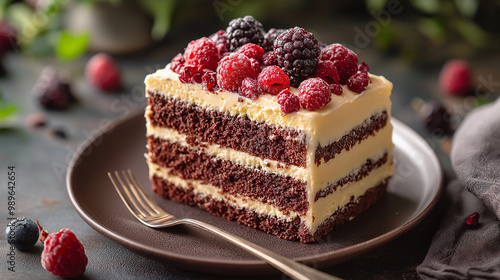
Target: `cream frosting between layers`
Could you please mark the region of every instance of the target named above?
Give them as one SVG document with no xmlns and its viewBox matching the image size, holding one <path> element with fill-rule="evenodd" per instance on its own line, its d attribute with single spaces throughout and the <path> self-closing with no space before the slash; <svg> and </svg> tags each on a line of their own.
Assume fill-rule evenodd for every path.
<svg viewBox="0 0 500 280">
<path fill-rule="evenodd" d="M 232 195 L 228 193 L 224 193 L 218 188 L 210 184 L 205 184 L 197 180 L 186 180 L 170 174 L 170 169 L 163 167 L 151 162 L 149 156 L 147 156 L 149 168 L 149 177 L 157 176 L 168 182 L 172 183 L 177 187 L 187 189 L 191 189 L 196 194 L 208 195 L 217 200 L 226 202 L 237 208 L 244 208 L 257 213 L 274 217 L 284 220 L 290 221 L 298 216 L 313 234 L 320 224 L 327 219 L 336 211 L 340 209 L 349 203 L 353 196 L 355 201 L 369 189 L 376 186 L 382 181 L 392 175 L 392 163 L 388 163 L 370 173 L 364 180 L 351 183 L 349 187 L 345 187 L 315 202 L 309 209 L 306 215 L 300 216 L 297 212 L 291 211 L 283 211 L 272 205 L 255 200 L 245 196 L 237 195 Z"/>
</svg>

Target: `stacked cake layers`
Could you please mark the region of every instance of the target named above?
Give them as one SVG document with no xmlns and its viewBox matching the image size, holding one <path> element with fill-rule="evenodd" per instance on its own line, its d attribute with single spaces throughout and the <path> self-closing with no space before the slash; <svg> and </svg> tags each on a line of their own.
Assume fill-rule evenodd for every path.
<svg viewBox="0 0 500 280">
<path fill-rule="evenodd" d="M 392 84 L 383 77 L 370 75 L 371 82 L 361 94 L 355 93 L 344 86 L 342 95 L 332 95 L 332 102 L 317 111 L 300 110 L 291 114 L 282 114 L 276 95 L 264 94 L 254 101 L 227 91 L 208 92 L 201 84 L 180 83 L 178 76 L 167 67 L 145 77 L 147 101 L 146 113 L 148 146 L 147 158 L 154 191 L 160 195 L 186 204 L 195 205 L 212 213 L 273 234 L 285 239 L 312 242 L 327 234 L 334 228 L 348 221 L 364 211 L 385 193 L 389 179 L 393 173 L 391 110 L 390 96 Z M 297 89 L 291 86 L 290 91 L 294 94 Z"/>
</svg>

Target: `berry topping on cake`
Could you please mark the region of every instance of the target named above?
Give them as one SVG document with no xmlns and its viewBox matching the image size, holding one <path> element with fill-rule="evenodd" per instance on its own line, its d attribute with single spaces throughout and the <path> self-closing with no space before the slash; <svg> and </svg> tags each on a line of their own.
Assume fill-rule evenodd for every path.
<svg viewBox="0 0 500 280">
<path fill-rule="evenodd" d="M 338 84 L 330 84 L 330 88 L 331 92 L 332 93 L 336 95 L 341 95 L 343 92 L 343 87 Z"/>
<path fill-rule="evenodd" d="M 263 61 L 263 65 L 264 67 L 267 66 L 277 65 L 276 54 L 277 53 L 271 52 L 266 52 L 264 55 Z"/>
<path fill-rule="evenodd" d="M 103 91 L 108 92 L 114 91 L 120 88 L 122 84 L 120 68 L 112 57 L 104 53 L 100 53 L 93 56 L 88 62 L 85 69 L 86 75 L 88 82 L 98 89 Z"/>
<path fill-rule="evenodd" d="M 340 44 L 331 44 L 322 49 L 320 54 L 319 59 L 323 61 L 332 61 L 337 69 L 340 78 L 339 83 L 345 85 L 348 79 L 353 75 L 357 73 L 358 69 L 358 56 L 351 50 Z"/>
<path fill-rule="evenodd" d="M 258 61 L 259 63 L 263 61 L 264 51 L 265 50 L 261 47 L 251 43 L 247 44 L 245 44 L 245 45 L 238 49 L 237 53 L 241 53 L 245 55 Z"/>
<path fill-rule="evenodd" d="M 219 31 L 211 35 L 210 36 L 209 38 L 213 41 L 214 41 L 217 48 L 219 52 L 219 58 L 222 58 L 225 53 L 229 52 L 229 44 L 228 44 L 226 32 L 223 30 L 219 30 Z"/>
<path fill-rule="evenodd" d="M 47 67 L 42 70 L 41 74 L 34 87 L 33 91 L 37 98 L 39 102 L 45 109 L 58 111 L 63 110 L 68 108 L 75 99 L 74 99 L 69 82 L 65 79 L 54 69 L 50 67 Z"/>
<path fill-rule="evenodd" d="M 474 213 L 468 216 L 466 220 L 466 225 L 469 227 L 476 227 L 478 225 L 479 221 L 479 217 L 480 217 L 479 213 L 475 212 Z"/>
<path fill-rule="evenodd" d="M 275 95 L 279 94 L 282 90 L 290 88 L 290 82 L 289 78 L 282 69 L 276 66 L 270 66 L 265 68 L 264 68 L 258 77 L 258 81 L 261 86 L 265 92 Z"/>
<path fill-rule="evenodd" d="M 318 58 L 320 53 L 320 49 L 317 41 L 312 34 L 308 32 L 304 29 L 299 27 L 295 27 L 286 31 L 276 38 L 274 45 L 274 51 L 276 55 L 278 66 L 283 69 L 286 74 L 290 77 L 290 84 L 295 87 L 296 87 L 304 80 L 310 77 L 313 77 L 318 63 Z"/>
<path fill-rule="evenodd" d="M 365 90 L 365 89 L 368 85 L 370 81 L 370 79 L 367 73 L 365 72 L 358 72 L 350 77 L 347 81 L 347 87 L 354 92 L 359 93 L 360 93 Z"/>
<path fill-rule="evenodd" d="M 176 73 L 179 73 L 181 69 L 184 65 L 185 61 L 183 54 L 179 53 L 173 58 L 170 64 L 170 69 Z"/>
<path fill-rule="evenodd" d="M 244 16 L 246 17 L 233 19 L 229 24 L 226 30 L 227 40 L 229 44 L 229 50 L 232 52 L 244 45 L 248 43 L 252 43 L 260 46 L 262 44 L 264 36 L 264 31 L 261 23 L 251 16 Z"/>
<path fill-rule="evenodd" d="M 219 51 L 216 46 L 215 42 L 209 39 L 204 37 L 189 43 L 185 51 L 184 56 L 186 64 L 190 65 L 204 69 L 212 70 L 216 70 L 219 59 Z"/>
<path fill-rule="evenodd" d="M 29 218 L 23 217 L 19 217 L 10 221 L 7 226 L 5 236 L 7 241 L 10 245 L 15 247 L 20 250 L 27 250 L 33 247 L 37 243 L 39 236 L 39 230 L 35 222 Z"/>
<path fill-rule="evenodd" d="M 277 37 L 286 31 L 288 30 L 286 29 L 279 29 L 271 28 L 264 36 L 264 40 L 262 44 L 262 48 L 263 47 L 265 51 L 273 51 L 274 46 L 274 42 Z"/>
<path fill-rule="evenodd" d="M 216 72 L 212 71 L 207 71 L 203 74 L 202 79 L 202 83 L 205 88 L 206 89 L 211 92 L 213 92 L 218 89 L 217 88 Z"/>
<path fill-rule="evenodd" d="M 264 92 L 262 88 L 259 84 L 255 79 L 247 78 L 245 78 L 242 82 L 242 84 L 239 90 L 239 95 L 246 97 L 250 99 L 257 99 L 259 95 L 260 95 Z"/>
<path fill-rule="evenodd" d="M 202 79 L 202 77 L 204 73 L 202 69 L 191 65 L 185 65 L 180 68 L 179 76 L 179 80 L 183 83 L 201 83 Z"/>
<path fill-rule="evenodd" d="M 260 69 L 259 64 L 255 59 L 250 58 L 243 54 L 237 53 L 233 53 L 225 57 L 219 62 L 217 70 L 217 81 L 220 88 L 226 90 L 233 92 L 238 92 L 243 80 L 248 77 L 249 78 L 256 79 Z"/>
<path fill-rule="evenodd" d="M 277 99 L 278 104 L 281 106 L 281 111 L 286 114 L 294 112 L 299 110 L 300 108 L 300 102 L 298 97 L 292 93 L 291 93 L 289 89 L 284 89 L 278 94 Z"/>
<path fill-rule="evenodd" d="M 328 83 L 331 84 L 335 84 L 339 83 L 339 74 L 333 62 L 328 60 L 324 60 L 326 61 L 319 61 L 318 65 L 316 69 L 315 76 L 319 77 L 323 79 Z"/>
<path fill-rule="evenodd" d="M 48 271 L 57 276 L 68 278 L 74 278 L 84 273 L 88 260 L 83 246 L 72 231 L 69 229 L 63 229 L 56 233 L 49 234 L 44 243 L 44 249 L 41 256 L 41 262 L 43 267 Z"/>
<path fill-rule="evenodd" d="M 364 62 L 363 62 L 359 64 L 358 67 L 358 71 L 361 72 L 367 73 L 369 72 L 369 68 L 367 64 Z"/>
<path fill-rule="evenodd" d="M 321 78 L 311 78 L 302 82 L 298 88 L 298 98 L 301 106 L 305 109 L 310 111 L 314 111 L 322 108 L 328 104 L 331 100 L 331 93 L 329 85 Z"/>
</svg>

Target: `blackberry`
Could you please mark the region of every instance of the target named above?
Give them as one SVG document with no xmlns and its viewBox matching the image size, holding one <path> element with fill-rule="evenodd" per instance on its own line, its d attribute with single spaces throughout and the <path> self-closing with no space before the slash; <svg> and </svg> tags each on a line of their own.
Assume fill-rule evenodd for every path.
<svg viewBox="0 0 500 280">
<path fill-rule="evenodd" d="M 232 52 L 244 45 L 248 43 L 252 43 L 256 45 L 261 46 L 264 38 L 264 32 L 263 27 L 261 23 L 251 16 L 244 16 L 246 17 L 233 19 L 229 24 L 226 30 L 227 40 L 229 44 L 229 50 Z"/>
<path fill-rule="evenodd" d="M 39 236 L 39 230 L 35 222 L 29 218 L 23 217 L 19 217 L 11 221 L 10 221 L 6 228 L 6 238 L 9 244 L 15 247 L 20 250 L 26 250 L 31 248 L 37 243 Z"/>
<path fill-rule="evenodd" d="M 290 78 L 290 82 L 291 86 L 296 87 L 304 80 L 310 77 L 314 77 L 315 71 L 319 60 L 320 48 L 318 42 L 313 35 L 302 28 L 296 27 L 286 31 L 277 38 L 274 43 L 274 51 L 276 54 L 276 60 L 279 66 Z"/>
<path fill-rule="evenodd" d="M 63 78 L 60 74 L 50 67 L 47 67 L 42 70 L 42 72 L 33 89 L 34 93 L 38 99 L 39 103 L 45 108 L 49 110 L 61 111 L 67 109 L 75 99 L 72 93 L 71 87 L 68 81 Z"/>
<path fill-rule="evenodd" d="M 262 44 L 263 49 L 266 51 L 272 51 L 273 49 L 275 39 L 280 35 L 286 31 L 288 30 L 286 29 L 279 29 L 271 28 L 264 36 L 264 40 Z"/>
</svg>

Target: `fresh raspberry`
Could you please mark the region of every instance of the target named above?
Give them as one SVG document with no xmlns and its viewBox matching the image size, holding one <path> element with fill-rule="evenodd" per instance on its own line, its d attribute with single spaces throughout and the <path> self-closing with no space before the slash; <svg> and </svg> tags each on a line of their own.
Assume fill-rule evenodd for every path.
<svg viewBox="0 0 500 280">
<path fill-rule="evenodd" d="M 359 93 L 360 93 L 365 90 L 369 83 L 370 79 L 367 73 L 363 72 L 359 72 L 351 76 L 347 81 L 347 87 L 354 92 Z"/>
<path fill-rule="evenodd" d="M 1 56 L 6 53 L 6 52 L 14 49 L 17 48 L 17 34 L 14 28 L 4 20 L 0 20 L 0 56 Z"/>
<path fill-rule="evenodd" d="M 176 73 L 180 73 L 181 68 L 184 66 L 185 60 L 183 54 L 179 53 L 173 58 L 170 64 L 170 69 Z"/>
<path fill-rule="evenodd" d="M 56 233 L 52 233 L 45 239 L 43 251 L 41 255 L 41 262 L 43 267 L 54 275 L 66 278 L 74 278 L 84 273 L 88 260 L 83 246 L 72 231 L 69 229 L 63 229 Z"/>
<path fill-rule="evenodd" d="M 289 89 L 284 89 L 279 93 L 277 97 L 277 101 L 278 103 L 281 107 L 282 112 L 286 114 L 294 112 L 299 110 L 300 108 L 300 104 L 299 99 L 295 94 L 291 93 Z"/>
<path fill-rule="evenodd" d="M 91 84 L 97 88 L 106 92 L 114 91 L 120 88 L 122 84 L 121 75 L 120 69 L 112 57 L 104 53 L 98 53 L 91 58 L 88 62 L 85 69 L 87 81 Z"/>
<path fill-rule="evenodd" d="M 209 36 L 209 38 L 213 41 L 214 41 L 219 53 L 219 58 L 221 58 L 223 57 L 225 53 L 229 52 L 229 45 L 227 41 L 227 36 L 225 31 L 223 30 L 219 30 L 219 31 Z"/>
<path fill-rule="evenodd" d="M 262 87 L 264 91 L 269 93 L 275 95 L 279 94 L 282 90 L 290 88 L 290 82 L 289 78 L 282 69 L 276 66 L 270 66 L 263 69 L 262 71 L 258 76 L 258 82 Z"/>
<path fill-rule="evenodd" d="M 274 52 L 270 51 L 271 52 L 266 52 L 264 55 L 263 61 L 263 65 L 264 67 L 268 66 L 277 65 L 276 54 Z"/>
<path fill-rule="evenodd" d="M 242 83 L 243 79 L 248 77 L 256 80 L 258 73 L 258 65 L 259 65 L 257 61 L 242 54 L 237 53 L 233 53 L 228 56 L 224 57 L 219 63 L 217 70 L 217 81 L 220 88 L 226 90 L 237 93 Z"/>
<path fill-rule="evenodd" d="M 215 42 L 205 37 L 190 42 L 185 50 L 184 57 L 186 64 L 201 68 L 215 71 L 219 60 L 219 51 L 216 46 Z"/>
<path fill-rule="evenodd" d="M 190 65 L 185 65 L 183 66 L 182 66 L 180 71 L 179 74 L 179 80 L 183 83 L 202 83 L 202 78 L 206 71 L 210 71 L 211 70 L 206 70 Z"/>
<path fill-rule="evenodd" d="M 262 44 L 263 49 L 266 51 L 273 51 L 274 43 L 275 39 L 280 35 L 286 31 L 288 30 L 286 29 L 279 29 L 271 28 L 264 36 L 264 40 Z"/>
<path fill-rule="evenodd" d="M 310 111 L 314 111 L 322 108 L 328 104 L 331 100 L 331 93 L 329 85 L 323 79 L 319 78 L 311 78 L 302 82 L 298 88 L 298 98 L 300 103 L 302 107 Z"/>
<path fill-rule="evenodd" d="M 252 43 L 261 46 L 264 36 L 264 31 L 261 23 L 251 16 L 246 16 L 242 18 L 236 18 L 231 21 L 226 29 L 227 40 L 229 44 L 229 50 L 232 52 L 244 45 L 248 43 Z"/>
<path fill-rule="evenodd" d="M 335 94 L 336 95 L 341 95 L 343 92 L 343 87 L 338 84 L 331 84 L 329 85 L 330 87 L 331 93 Z"/>
<path fill-rule="evenodd" d="M 313 77 L 318 63 L 318 59 L 320 52 L 318 41 L 314 38 L 313 34 L 308 32 L 302 28 L 296 27 L 286 31 L 276 38 L 274 45 L 274 51 L 276 55 L 278 66 L 283 69 L 285 73 L 289 76 L 291 85 L 297 87 L 301 82 L 309 77 Z"/>
<path fill-rule="evenodd" d="M 361 72 L 367 73 L 369 72 L 369 68 L 367 64 L 364 62 L 362 62 L 362 63 L 358 65 L 358 71 Z"/>
<path fill-rule="evenodd" d="M 254 44 L 248 43 L 250 44 L 246 44 L 240 48 L 235 52 L 240 53 L 241 53 L 245 55 L 250 58 L 252 58 L 256 60 L 260 63 L 263 61 L 264 51 L 265 50 L 261 47 Z"/>
<path fill-rule="evenodd" d="M 263 89 L 255 79 L 253 79 L 246 77 L 242 82 L 242 84 L 239 90 L 239 95 L 246 97 L 250 99 L 257 99 L 259 95 L 263 94 Z"/>
<path fill-rule="evenodd" d="M 441 70 L 439 77 L 439 84 L 442 91 L 446 94 L 458 96 L 467 94 L 472 90 L 473 86 L 473 81 L 470 66 L 468 62 L 464 60 L 458 59 L 454 59 L 446 62 Z"/>
<path fill-rule="evenodd" d="M 33 89 L 34 94 L 37 98 L 41 106 L 48 110 L 61 111 L 66 109 L 72 104 L 75 99 L 72 93 L 71 87 L 68 80 L 64 79 L 56 70 L 50 67 L 45 67 L 42 71 L 39 78 L 36 83 Z"/>
<path fill-rule="evenodd" d="M 204 73 L 202 77 L 202 83 L 203 85 L 208 91 L 213 92 L 216 90 L 217 90 L 217 86 L 216 73 L 213 71 L 208 71 Z"/>
<path fill-rule="evenodd" d="M 325 61 L 319 61 L 318 65 L 316 69 L 315 76 L 319 77 L 326 81 L 329 84 L 335 84 L 339 83 L 340 78 L 337 69 L 332 61 L 327 60 Z"/>
<path fill-rule="evenodd" d="M 345 85 L 349 77 L 357 73 L 358 69 L 358 56 L 351 50 L 340 44 L 331 44 L 322 49 L 319 57 L 320 61 L 332 61 L 336 67 L 340 77 L 339 84 Z"/>
</svg>

